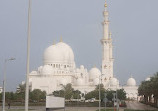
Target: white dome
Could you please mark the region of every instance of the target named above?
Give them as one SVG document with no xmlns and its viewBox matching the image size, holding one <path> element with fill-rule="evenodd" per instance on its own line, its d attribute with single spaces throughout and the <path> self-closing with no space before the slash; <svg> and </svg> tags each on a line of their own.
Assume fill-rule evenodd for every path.
<svg viewBox="0 0 158 111">
<path fill-rule="evenodd" d="M 110 86 L 116 86 L 120 83 L 119 82 L 116 78 L 111 78 L 110 80 L 110 84 L 109 82 Z"/>
<path fill-rule="evenodd" d="M 41 73 L 43 68 L 43 66 L 39 66 L 41 67 L 38 67 L 38 73 Z"/>
<path fill-rule="evenodd" d="M 29 74 L 33 75 L 37 75 L 38 74 L 37 71 L 33 71 Z"/>
<path fill-rule="evenodd" d="M 97 68 L 96 67 L 92 68 L 89 72 L 89 78 L 90 80 L 94 80 L 95 78 L 99 78 L 99 77 L 101 74 L 100 70 Z"/>
<path fill-rule="evenodd" d="M 78 78 L 76 82 L 76 85 L 84 85 L 85 84 L 84 79 L 80 78 Z"/>
<path fill-rule="evenodd" d="M 60 84 L 61 85 L 67 85 L 67 83 L 68 83 L 66 79 L 62 78 L 61 77 Z"/>
<path fill-rule="evenodd" d="M 84 69 L 84 66 L 82 65 L 81 64 L 80 69 Z"/>
<path fill-rule="evenodd" d="M 136 82 L 134 78 L 133 79 L 132 77 L 128 79 L 127 82 L 127 86 L 136 86 Z"/>
<path fill-rule="evenodd" d="M 70 46 L 63 42 L 60 42 L 55 45 L 53 45 L 47 48 L 44 53 L 44 59 L 43 57 L 44 61 L 44 64 L 48 64 L 59 63 L 74 63 L 74 54 Z"/>
<path fill-rule="evenodd" d="M 93 81 L 93 85 L 98 85 L 99 83 L 99 78 L 95 78 Z"/>
<path fill-rule="evenodd" d="M 152 79 L 149 77 L 144 80 L 146 81 L 150 81 Z"/>
<path fill-rule="evenodd" d="M 55 45 L 57 46 L 60 51 L 61 49 L 62 55 L 63 53 L 64 61 L 67 62 L 72 62 L 70 63 L 74 62 L 74 54 L 71 47 L 65 43 L 61 42 L 60 42 L 57 44 Z"/>
<path fill-rule="evenodd" d="M 49 75 L 53 73 L 53 69 L 52 66 L 46 65 L 44 65 L 41 73 L 44 75 Z"/>
</svg>

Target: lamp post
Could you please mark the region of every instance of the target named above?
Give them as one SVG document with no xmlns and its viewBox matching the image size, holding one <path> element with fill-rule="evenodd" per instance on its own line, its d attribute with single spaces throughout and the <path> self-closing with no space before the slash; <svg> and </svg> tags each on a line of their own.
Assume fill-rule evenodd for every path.
<svg viewBox="0 0 158 111">
<path fill-rule="evenodd" d="M 65 88 L 66 86 L 62 84 L 60 84 L 64 89 L 64 104 L 65 102 Z M 64 111 L 65 111 L 65 103 L 64 105 Z"/>
<path fill-rule="evenodd" d="M 107 93 L 104 93 L 104 96 L 105 108 L 104 107 L 105 111 L 106 111 L 106 104 L 108 100 L 107 97 Z"/>
<path fill-rule="evenodd" d="M 119 81 L 117 79 L 116 91 L 116 97 L 117 107 L 117 111 L 119 111 L 119 102 L 117 88 L 118 90 Z"/>
<path fill-rule="evenodd" d="M 4 66 L 4 73 L 3 86 L 3 98 L 2 102 L 3 100 L 2 111 L 5 111 L 5 92 L 6 78 L 6 67 L 7 61 L 11 61 L 16 59 L 15 58 L 11 58 L 9 59 L 5 59 Z"/>
<path fill-rule="evenodd" d="M 27 45 L 27 61 L 26 76 L 26 84 L 25 99 L 25 111 L 28 111 L 29 95 L 29 71 L 30 57 L 30 40 L 31 36 L 30 38 L 31 34 L 31 0 L 29 0 L 28 15 L 28 30 Z"/>
<path fill-rule="evenodd" d="M 117 85 L 116 87 L 116 111 L 118 111 L 118 96 L 117 89 Z"/>
<path fill-rule="evenodd" d="M 101 103 L 101 99 L 100 86 L 101 82 L 100 81 L 102 79 L 102 75 L 105 75 L 103 74 L 102 74 L 100 75 L 99 76 L 99 111 L 100 111 Z"/>
<path fill-rule="evenodd" d="M 116 93 L 113 93 L 113 97 L 114 105 L 114 111 L 116 111 L 115 108 L 116 98 L 117 100 L 116 95 Z"/>
</svg>

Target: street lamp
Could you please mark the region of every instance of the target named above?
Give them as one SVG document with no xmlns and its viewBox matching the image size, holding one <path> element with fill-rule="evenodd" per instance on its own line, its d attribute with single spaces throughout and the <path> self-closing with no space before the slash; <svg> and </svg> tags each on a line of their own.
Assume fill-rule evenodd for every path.
<svg viewBox="0 0 158 111">
<path fill-rule="evenodd" d="M 10 59 L 5 59 L 4 66 L 4 73 L 3 86 L 3 101 L 2 99 L 3 102 L 2 111 L 5 111 L 5 91 L 6 77 L 6 67 L 7 61 L 11 61 L 16 59 L 14 58 L 8 58 Z"/>
<path fill-rule="evenodd" d="M 100 76 L 99 74 L 99 111 L 100 111 L 101 103 L 101 99 L 100 88 L 100 84 L 101 84 L 100 80 L 102 79 L 102 75 L 103 75 L 105 74 L 101 74 Z"/>
</svg>

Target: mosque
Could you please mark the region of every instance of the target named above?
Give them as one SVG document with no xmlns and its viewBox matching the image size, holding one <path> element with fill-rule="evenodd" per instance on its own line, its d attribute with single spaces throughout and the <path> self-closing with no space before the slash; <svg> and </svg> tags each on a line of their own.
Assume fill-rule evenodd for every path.
<svg viewBox="0 0 158 111">
<path fill-rule="evenodd" d="M 97 85 L 101 83 L 104 85 L 105 89 L 109 89 L 114 90 L 124 88 L 125 92 L 126 91 L 128 99 L 129 98 L 134 98 L 136 99 L 138 94 L 138 90 L 137 92 L 138 87 L 134 78 L 132 77 L 131 77 L 127 80 L 127 84 L 125 86 L 121 86 L 118 79 L 114 77 L 113 70 L 113 64 L 114 60 L 113 55 L 113 48 L 111 34 L 109 28 L 109 15 L 106 2 L 105 2 L 103 14 L 104 20 L 102 23 L 103 27 L 103 36 L 101 40 L 102 50 L 102 56 L 101 71 L 96 67 L 94 67 L 89 70 L 84 66 L 82 64 L 78 69 L 76 66 L 74 58 L 74 54 L 72 48 L 67 44 L 60 40 L 60 42 L 52 45 L 45 49 L 43 57 L 43 66 L 38 67 L 36 71 L 32 71 L 29 75 L 29 82 L 31 90 L 38 89 L 40 89 L 47 92 L 47 94 L 51 94 L 54 91 L 62 89 L 62 85 L 67 85 L 65 84 L 71 83 L 73 88 L 77 90 L 79 90 L 83 93 L 87 93 L 95 89 Z"/>
</svg>

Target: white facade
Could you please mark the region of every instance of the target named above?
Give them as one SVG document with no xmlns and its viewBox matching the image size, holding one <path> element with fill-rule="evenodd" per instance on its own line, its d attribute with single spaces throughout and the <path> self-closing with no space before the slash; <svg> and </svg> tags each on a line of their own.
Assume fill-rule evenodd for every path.
<svg viewBox="0 0 158 111">
<path fill-rule="evenodd" d="M 0 87 L 0 93 L 2 93 L 3 89 L 4 88 Z"/>
<path fill-rule="evenodd" d="M 122 88 L 120 85 L 119 87 L 119 82 L 113 75 L 113 60 L 114 62 L 112 51 L 113 53 L 113 47 L 112 43 L 111 34 L 109 30 L 109 23 L 108 16 L 107 5 L 105 2 L 105 9 L 103 13 L 104 18 L 103 25 L 103 36 L 101 40 L 102 48 L 102 67 L 101 72 L 98 68 L 94 67 L 88 71 L 87 68 L 86 68 L 82 65 L 78 68 L 76 67 L 74 59 L 74 54 L 72 48 L 61 40 L 59 43 L 51 45 L 44 51 L 43 60 L 43 66 L 38 67 L 37 71 L 32 71 L 29 76 L 29 80 L 31 88 L 31 90 L 36 89 L 40 89 L 46 91 L 48 95 L 54 91 L 62 89 L 62 85 L 67 85 L 65 84 L 71 83 L 74 89 L 77 89 L 84 93 L 90 92 L 91 91 L 95 89 L 96 85 L 98 85 L 100 81 L 104 84 L 105 89 L 112 89 L 114 90 Z M 137 88 L 134 78 L 130 78 L 127 82 L 127 85 L 123 87 L 127 93 L 128 93 L 127 96 L 132 98 L 137 96 Z"/>
</svg>

